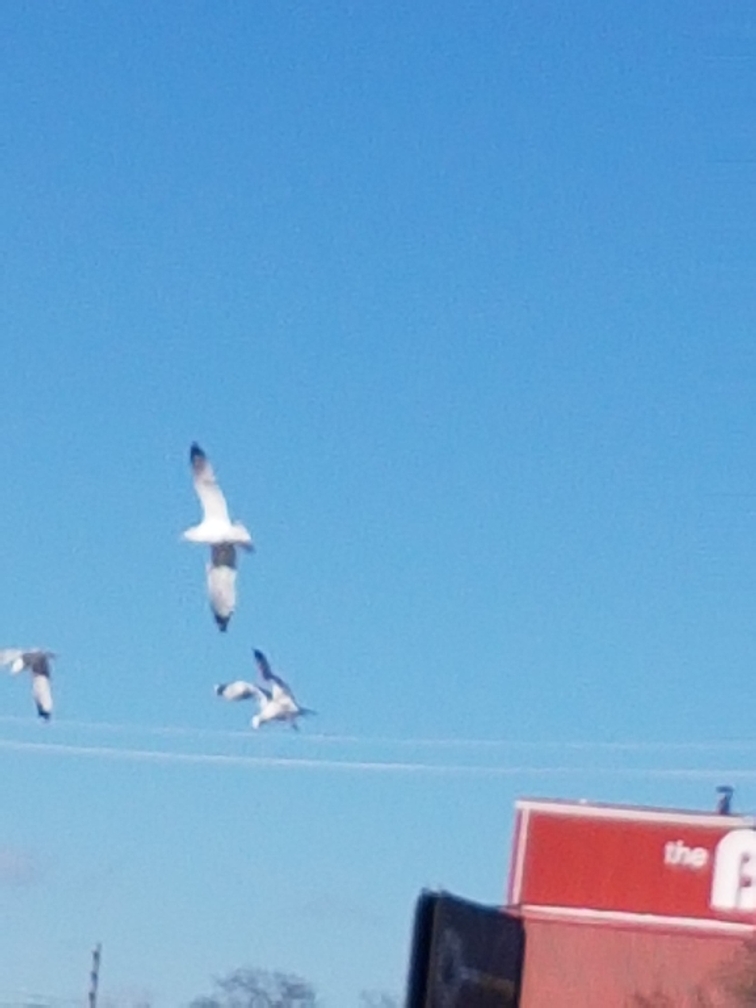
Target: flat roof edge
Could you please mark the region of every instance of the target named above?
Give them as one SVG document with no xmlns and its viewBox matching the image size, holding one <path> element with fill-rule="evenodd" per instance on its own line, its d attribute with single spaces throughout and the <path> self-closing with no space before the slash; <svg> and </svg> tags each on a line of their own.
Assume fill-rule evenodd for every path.
<svg viewBox="0 0 756 1008">
<path fill-rule="evenodd" d="M 720 934 L 745 935 L 752 935 L 756 933 L 756 921 L 751 923 L 707 918 L 687 917 L 618 911 L 598 910 L 548 905 L 522 904 L 516 907 L 505 907 L 508 911 L 518 913 L 524 921 L 530 920 L 550 920 L 556 922 L 578 924 L 632 925 L 641 928 L 656 929 L 660 928 L 686 932 L 715 932 Z"/>
<path fill-rule="evenodd" d="M 636 821 L 677 823 L 716 827 L 749 828 L 756 826 L 756 817 L 744 815 L 724 815 L 713 812 L 667 809 L 649 806 L 639 806 L 593 802 L 578 800 L 528 798 L 515 800 L 515 811 L 542 812 L 554 815 L 601 818 Z"/>
</svg>

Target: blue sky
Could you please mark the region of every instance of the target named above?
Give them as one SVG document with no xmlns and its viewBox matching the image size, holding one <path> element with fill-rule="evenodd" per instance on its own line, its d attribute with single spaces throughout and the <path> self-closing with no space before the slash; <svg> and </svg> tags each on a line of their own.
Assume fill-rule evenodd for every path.
<svg viewBox="0 0 756 1008">
<path fill-rule="evenodd" d="M 298 971 L 315 982 L 329 1008 L 349 1008 L 364 988 L 402 991 L 413 900 L 425 884 L 495 903 L 504 891 L 514 799 L 531 793 L 709 808 L 721 776 L 735 780 L 741 810 L 756 802 L 753 671 L 756 666 L 756 370 L 754 256 L 754 20 L 745 3 L 505 3 L 324 3 L 12 4 L 0 10 L 4 150 L 0 166 L 0 358 L 4 380 L 2 645 L 45 645 L 61 652 L 55 671 L 56 721 L 36 724 L 26 682 L 0 680 L 0 923 L 4 937 L 0 1001 L 82 995 L 93 943 L 103 941 L 102 995 L 112 1005 L 177 1006 L 208 990 L 213 975 L 243 964 Z M 188 445 L 196 438 L 211 456 L 234 513 L 253 531 L 258 553 L 241 561 L 239 609 L 225 638 L 216 632 L 203 595 L 205 555 L 178 538 L 199 514 L 188 471 Z M 214 700 L 213 683 L 252 674 L 251 647 L 261 647 L 317 714 L 300 733 L 245 731 L 251 710 Z"/>
</svg>

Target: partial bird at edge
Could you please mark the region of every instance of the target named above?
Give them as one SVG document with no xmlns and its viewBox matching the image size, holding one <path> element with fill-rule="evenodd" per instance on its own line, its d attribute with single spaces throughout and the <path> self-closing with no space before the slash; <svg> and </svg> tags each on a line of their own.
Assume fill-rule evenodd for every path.
<svg viewBox="0 0 756 1008">
<path fill-rule="evenodd" d="M 0 649 L 0 665 L 9 665 L 11 675 L 17 675 L 25 669 L 31 673 L 32 679 L 32 694 L 37 710 L 38 716 L 47 722 L 52 715 L 53 705 L 50 683 L 51 672 L 50 661 L 57 656 L 54 652 L 39 648 L 29 649 Z"/>
</svg>

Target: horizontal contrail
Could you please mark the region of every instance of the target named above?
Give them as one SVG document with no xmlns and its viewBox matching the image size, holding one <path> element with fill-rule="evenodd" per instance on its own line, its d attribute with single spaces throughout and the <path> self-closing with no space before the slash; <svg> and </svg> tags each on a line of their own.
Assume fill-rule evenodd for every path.
<svg viewBox="0 0 756 1008">
<path fill-rule="evenodd" d="M 315 770 L 412 774 L 502 777 L 576 775 L 613 776 L 701 780 L 739 780 L 756 779 L 756 770 L 728 769 L 646 768 L 606 768 L 563 766 L 516 766 L 432 764 L 419 762 L 342 760 L 296 757 L 251 756 L 211 753 L 187 753 L 163 750 L 73 745 L 61 743 L 0 740 L 0 751 L 121 760 L 136 762 L 171 763 L 257 768 L 311 769 Z"/>
<path fill-rule="evenodd" d="M 405 747 L 493 749 L 504 748 L 531 750 L 615 751 L 620 752 L 668 751 L 743 751 L 756 748 L 756 739 L 667 742 L 650 740 L 605 741 L 575 740 L 531 740 L 470 738 L 394 737 L 318 733 L 302 733 L 298 735 L 280 733 L 267 735 L 267 739 L 289 739 L 299 745 L 306 743 L 378 745 Z M 57 718 L 54 725 L 67 729 L 142 734 L 157 737 L 213 738 L 242 740 L 254 737 L 250 730 L 217 729 L 188 726 L 162 726 L 93 721 L 69 720 Z M 0 717 L 0 723 L 29 726 L 29 717 L 5 715 Z"/>
</svg>

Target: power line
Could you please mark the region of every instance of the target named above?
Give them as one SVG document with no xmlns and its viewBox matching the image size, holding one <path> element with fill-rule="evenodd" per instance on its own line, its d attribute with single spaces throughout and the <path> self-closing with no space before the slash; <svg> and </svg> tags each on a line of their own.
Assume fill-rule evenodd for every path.
<svg viewBox="0 0 756 1008">
<path fill-rule="evenodd" d="M 123 760 L 134 762 L 189 764 L 226 767 L 385 773 L 448 776 L 509 777 L 522 776 L 538 777 L 583 775 L 686 780 L 756 780 L 756 769 L 708 768 L 671 768 L 657 767 L 645 768 L 556 765 L 549 766 L 464 764 L 437 764 L 414 761 L 376 761 L 298 757 L 253 756 L 216 753 L 192 753 L 164 750 L 74 745 L 63 743 L 0 740 L 0 751 L 35 754 Z"/>
<path fill-rule="evenodd" d="M 727 740 L 723 739 L 672 742 L 659 740 L 602 741 L 598 740 L 522 740 L 514 739 L 403 737 L 308 733 L 297 736 L 269 735 L 268 740 L 291 740 L 300 746 L 304 743 L 354 745 L 366 745 L 450 749 L 458 748 L 485 749 L 557 750 L 623 752 L 710 752 L 721 751 L 738 752 L 756 749 L 756 739 Z M 250 731 L 208 728 L 191 726 L 162 726 L 93 721 L 56 719 L 56 725 L 62 729 L 96 731 L 126 734 L 139 734 L 156 737 L 216 738 L 240 741 L 255 738 Z M 20 716 L 0 715 L 0 723 L 29 727 L 29 718 Z"/>
</svg>

